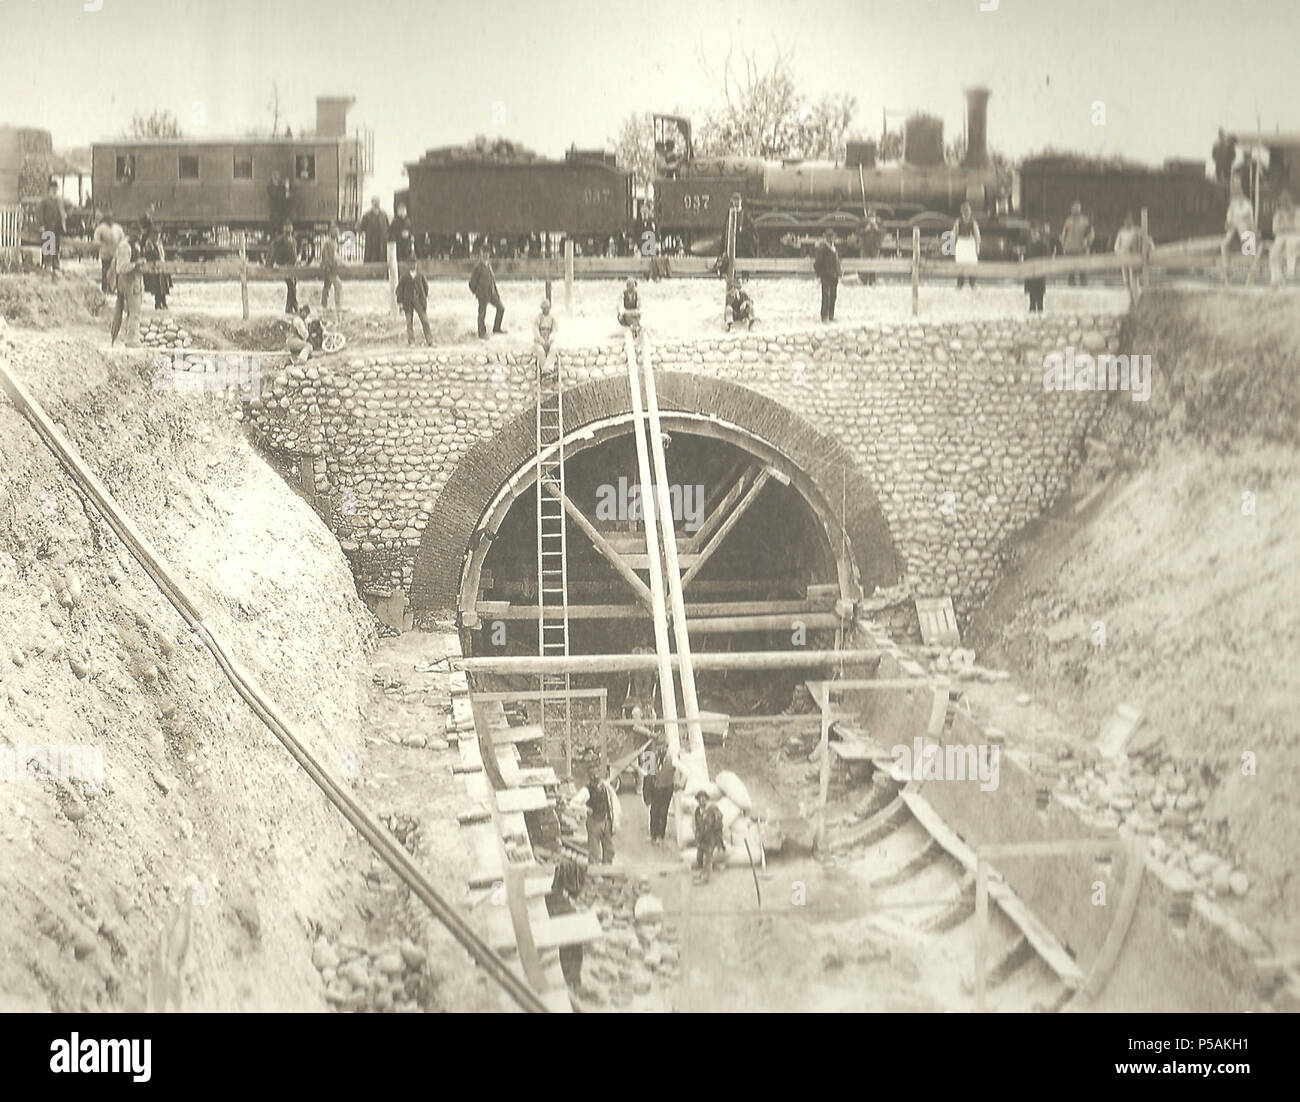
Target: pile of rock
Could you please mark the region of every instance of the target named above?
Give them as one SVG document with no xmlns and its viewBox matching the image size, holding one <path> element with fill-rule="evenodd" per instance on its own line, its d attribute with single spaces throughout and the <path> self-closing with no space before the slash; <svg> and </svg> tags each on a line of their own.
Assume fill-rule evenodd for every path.
<svg viewBox="0 0 1300 1102">
<path fill-rule="evenodd" d="M 1228 850 L 1220 823 L 1207 810 L 1212 793 L 1200 770 L 1167 756 L 1157 741 L 1140 754 L 1109 759 L 1093 754 L 1078 755 L 1066 748 L 1056 765 L 1059 776 L 1055 789 L 1075 801 L 1092 824 L 1150 837 L 1150 855 L 1155 861 L 1191 874 L 1204 892 L 1218 896 L 1245 895 L 1250 881 L 1236 863 L 1213 850 Z"/>
<path fill-rule="evenodd" d="M 192 334 L 170 316 L 147 319 L 141 323 L 140 336 L 141 343 L 147 347 L 172 349 L 176 347 L 187 348 L 192 344 Z"/>
<path fill-rule="evenodd" d="M 581 903 L 595 912 L 605 933 L 603 938 L 586 946 L 579 999 L 596 1006 L 608 1005 L 620 1010 L 633 1008 L 638 1001 L 654 995 L 656 990 L 675 985 L 680 973 L 680 958 L 676 931 L 665 927 L 663 902 L 651 892 L 650 881 L 605 876 L 589 878 L 579 898 Z M 648 1009 L 663 1009 L 662 1005 L 651 1005 Z"/>
<path fill-rule="evenodd" d="M 419 1012 L 428 994 L 429 979 L 426 972 L 427 952 L 408 939 L 387 943 L 377 948 L 369 948 L 344 940 L 334 945 L 322 934 L 313 945 L 312 959 L 324 982 L 326 1002 L 339 1011 L 402 1012 Z"/>
<path fill-rule="evenodd" d="M 394 812 L 380 816 L 380 820 L 387 829 L 401 842 L 405 849 L 413 855 L 416 853 L 420 838 L 420 827 L 418 822 L 415 818 Z"/>
<path fill-rule="evenodd" d="M 958 681 L 972 681 L 997 682 L 1010 680 L 1009 671 L 984 667 L 977 664 L 974 650 L 961 647 L 949 648 L 936 645 L 928 645 L 920 649 L 920 654 L 929 661 L 930 672 L 947 675 Z"/>
</svg>

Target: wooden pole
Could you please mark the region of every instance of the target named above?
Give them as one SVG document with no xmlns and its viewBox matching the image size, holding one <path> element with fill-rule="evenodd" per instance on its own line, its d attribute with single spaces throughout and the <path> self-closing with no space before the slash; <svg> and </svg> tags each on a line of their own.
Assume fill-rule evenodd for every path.
<svg viewBox="0 0 1300 1102">
<path fill-rule="evenodd" d="M 687 619 L 682 591 L 684 583 L 680 570 L 661 425 L 649 342 L 642 336 L 642 373 L 645 385 L 647 410 L 649 415 L 648 432 L 653 460 L 657 495 L 656 522 L 663 544 L 663 564 L 672 615 L 673 633 L 680 659 L 680 676 L 689 739 L 693 753 L 702 753 L 704 745 L 693 668 Z"/>
<path fill-rule="evenodd" d="M 975 878 L 976 882 L 976 909 L 975 913 L 977 934 L 975 969 L 975 1007 L 977 1012 L 986 1012 L 986 966 L 988 939 L 988 867 L 984 858 L 977 854 Z"/>
<path fill-rule="evenodd" d="M 1148 208 L 1144 206 L 1141 210 L 1141 242 L 1142 256 L 1140 286 L 1140 291 L 1144 293 L 1148 284 L 1149 268 L 1149 259 Z"/>
<path fill-rule="evenodd" d="M 920 227 L 913 227 L 912 247 L 913 251 L 911 275 L 912 295 L 912 315 L 917 317 L 919 310 L 919 285 L 920 263 Z"/>
<path fill-rule="evenodd" d="M 396 300 L 397 273 L 396 242 L 389 242 L 387 248 L 387 273 L 390 290 L 390 308 L 394 316 L 400 316 L 400 309 Z"/>
<path fill-rule="evenodd" d="M 572 312 L 572 308 L 574 273 L 574 243 L 571 237 L 566 237 L 564 249 L 565 310 L 567 315 Z"/>
<path fill-rule="evenodd" d="M 462 668 L 469 673 L 495 674 L 588 673 L 651 671 L 659 668 L 658 656 L 654 654 L 596 654 L 543 657 L 527 655 L 470 657 L 461 661 Z M 800 670 L 837 665 L 841 663 L 868 664 L 878 662 L 883 652 L 879 650 L 799 650 L 759 652 L 704 652 L 693 656 L 695 670 L 760 670 L 767 669 Z M 678 667 L 679 657 L 674 654 L 669 657 L 669 666 Z M 918 687 L 930 688 L 928 681 L 918 680 Z"/>
<path fill-rule="evenodd" d="M 821 756 L 820 768 L 816 844 L 818 852 L 825 852 L 826 816 L 826 805 L 828 800 L 830 771 L 829 732 L 831 724 L 829 681 L 822 684 L 819 703 L 821 714 L 821 735 L 819 744 Z"/>
<path fill-rule="evenodd" d="M 657 523 L 653 523 L 649 513 L 657 507 L 649 494 L 651 479 L 640 378 L 631 332 L 625 334 L 625 345 L 639 476 L 644 499 L 642 503 L 656 647 L 656 655 L 637 656 L 654 660 L 652 668 L 657 668 L 660 682 L 662 708 L 665 718 L 671 721 L 666 728 L 668 748 L 675 759 L 680 750 L 680 735 L 677 723 L 676 693 L 673 672 L 675 656 L 670 653 L 663 575 L 661 565 Z"/>
<path fill-rule="evenodd" d="M 244 321 L 249 320 L 250 313 L 249 309 L 248 266 L 245 234 L 241 232 L 239 242 L 241 268 L 240 272 L 242 317 Z"/>
</svg>

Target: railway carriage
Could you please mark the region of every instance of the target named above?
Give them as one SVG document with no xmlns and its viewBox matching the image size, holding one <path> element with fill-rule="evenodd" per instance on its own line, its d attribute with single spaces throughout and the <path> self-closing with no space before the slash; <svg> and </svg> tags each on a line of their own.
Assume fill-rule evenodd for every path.
<svg viewBox="0 0 1300 1102">
<path fill-rule="evenodd" d="M 317 129 L 314 135 L 294 138 L 174 139 L 128 139 L 97 143 L 92 147 L 93 190 L 98 206 L 110 206 L 119 222 L 133 222 L 147 215 L 168 234 L 179 254 L 230 251 L 236 231 L 252 235 L 252 251 L 259 252 L 273 228 L 272 222 L 287 217 L 294 222 L 302 255 L 310 255 L 310 241 L 335 219 L 349 226 L 359 217 L 364 176 L 370 169 L 371 144 L 367 135 L 346 133 L 346 111 L 352 100 L 324 96 L 317 101 Z M 287 199 L 272 197 L 275 180 L 290 181 Z"/>
<path fill-rule="evenodd" d="M 1160 243 L 1221 232 L 1226 206 L 1226 189 L 1207 178 L 1203 163 L 1170 161 L 1160 170 L 1133 165 L 1107 165 L 1065 156 L 1046 156 L 1025 160 L 1020 167 L 1020 209 L 1026 219 L 1047 223 L 1058 231 L 1075 200 L 1081 201 L 1084 211 L 1092 220 L 1096 236 L 1095 251 L 1109 250 L 1126 214 L 1137 216 L 1144 206 L 1148 212 L 1148 231 L 1155 242 Z"/>
</svg>

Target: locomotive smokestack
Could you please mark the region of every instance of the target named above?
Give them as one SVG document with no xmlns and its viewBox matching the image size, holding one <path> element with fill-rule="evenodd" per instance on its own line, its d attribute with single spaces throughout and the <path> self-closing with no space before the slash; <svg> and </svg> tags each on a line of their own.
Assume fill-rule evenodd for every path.
<svg viewBox="0 0 1300 1102">
<path fill-rule="evenodd" d="M 986 167 L 988 163 L 987 140 L 987 104 L 990 94 L 989 89 L 982 87 L 974 87 L 966 90 L 967 104 L 967 119 L 966 152 L 962 163 L 964 167 L 973 168 Z"/>
</svg>

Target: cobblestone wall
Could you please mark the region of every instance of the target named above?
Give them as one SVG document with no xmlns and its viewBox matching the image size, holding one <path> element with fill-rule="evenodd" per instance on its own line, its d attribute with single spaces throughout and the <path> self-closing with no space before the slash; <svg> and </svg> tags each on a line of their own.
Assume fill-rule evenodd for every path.
<svg viewBox="0 0 1300 1102">
<path fill-rule="evenodd" d="M 917 594 L 950 592 L 962 613 L 987 592 L 999 569 L 1005 539 L 1041 513 L 1067 487 L 1085 436 L 1109 397 L 1103 390 L 1044 390 L 1044 357 L 1050 354 L 1118 352 L 1119 316 L 1048 317 L 967 323 L 918 323 L 766 334 L 754 333 L 651 346 L 663 408 L 692 409 L 746 429 L 796 462 L 837 507 L 846 496 L 843 467 L 853 466 L 847 525 L 866 587 L 906 579 Z M 417 609 L 449 607 L 468 539 L 490 497 L 532 454 L 535 375 L 530 355 L 489 350 L 378 351 L 288 368 L 267 382 L 248 412 L 262 446 L 281 458 L 308 460 L 317 504 L 351 555 L 364 591 L 380 595 L 405 591 Z M 624 346 L 563 349 L 568 429 L 628 408 Z"/>
</svg>

